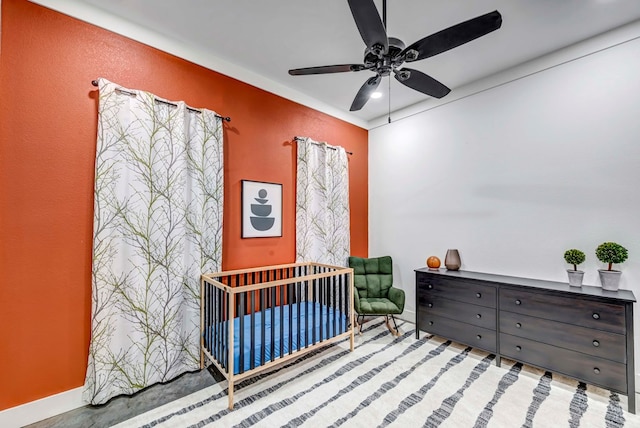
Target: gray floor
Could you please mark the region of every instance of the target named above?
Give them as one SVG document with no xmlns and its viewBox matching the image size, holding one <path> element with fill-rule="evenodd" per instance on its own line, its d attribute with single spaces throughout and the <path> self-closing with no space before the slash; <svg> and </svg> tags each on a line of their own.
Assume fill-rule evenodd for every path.
<svg viewBox="0 0 640 428">
<path fill-rule="evenodd" d="M 87 406 L 67 412 L 27 426 L 27 428 L 90 428 L 106 428 L 157 407 L 212 385 L 222 380 L 221 375 L 212 369 L 191 373 L 187 373 L 165 384 L 158 384 L 150 387 L 132 396 L 119 396 L 100 406 Z"/>
</svg>

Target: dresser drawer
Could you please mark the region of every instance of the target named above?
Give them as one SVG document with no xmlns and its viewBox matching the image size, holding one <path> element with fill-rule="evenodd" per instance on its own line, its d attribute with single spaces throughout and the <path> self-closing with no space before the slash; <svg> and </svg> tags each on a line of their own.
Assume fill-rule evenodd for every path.
<svg viewBox="0 0 640 428">
<path fill-rule="evenodd" d="M 437 335 L 442 336 L 448 339 L 491 352 L 496 352 L 496 331 L 468 324 L 448 318 L 424 312 L 419 310 L 418 313 L 418 327 L 422 330 Z"/>
<path fill-rule="evenodd" d="M 543 368 L 585 381 L 589 383 L 619 392 L 626 393 L 627 389 L 626 378 L 626 365 L 608 360 L 574 351 L 502 333 L 500 333 L 500 352 L 502 356 Z"/>
<path fill-rule="evenodd" d="M 553 321 L 504 311 L 500 312 L 500 332 L 576 351 L 621 363 L 626 363 L 626 339 L 624 335 Z"/>
<path fill-rule="evenodd" d="M 426 313 L 438 316 L 442 316 L 450 318 L 470 324 L 486 328 L 492 330 L 496 330 L 496 313 L 495 308 L 492 308 L 444 298 L 435 293 L 425 293 L 418 296 L 418 307 Z"/>
<path fill-rule="evenodd" d="M 625 310 L 624 306 L 552 294 L 535 293 L 524 290 L 504 287 L 500 292 L 500 310 L 528 315 L 540 318 L 548 319 L 621 334 L 625 334 Z"/>
<path fill-rule="evenodd" d="M 471 281 L 452 280 L 447 278 L 442 278 L 430 277 L 417 273 L 417 297 L 435 295 L 454 300 L 470 303 L 487 307 L 496 308 L 497 296 L 496 287 Z"/>
</svg>

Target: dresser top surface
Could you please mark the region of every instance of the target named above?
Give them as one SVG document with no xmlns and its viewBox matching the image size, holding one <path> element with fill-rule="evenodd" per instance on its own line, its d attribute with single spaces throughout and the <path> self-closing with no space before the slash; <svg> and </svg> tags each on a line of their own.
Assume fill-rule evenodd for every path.
<svg viewBox="0 0 640 428">
<path fill-rule="evenodd" d="M 610 291 L 594 286 L 571 287 L 566 283 L 528 278 L 508 276 L 488 273 L 467 271 L 463 270 L 451 271 L 444 269 L 432 269 L 425 267 L 414 271 L 435 276 L 472 280 L 484 281 L 501 284 L 533 288 L 554 291 L 558 291 L 578 295 L 589 296 L 620 301 L 636 302 L 633 291 L 627 290 Z"/>
</svg>

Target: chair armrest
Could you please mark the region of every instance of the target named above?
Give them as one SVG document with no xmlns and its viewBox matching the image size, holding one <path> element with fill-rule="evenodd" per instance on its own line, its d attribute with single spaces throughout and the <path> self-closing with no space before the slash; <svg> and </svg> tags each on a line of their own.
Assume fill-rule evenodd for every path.
<svg viewBox="0 0 640 428">
<path fill-rule="evenodd" d="M 405 301 L 405 294 L 404 290 L 394 287 L 390 287 L 388 293 L 388 297 L 401 311 L 401 313 L 404 309 Z"/>
</svg>

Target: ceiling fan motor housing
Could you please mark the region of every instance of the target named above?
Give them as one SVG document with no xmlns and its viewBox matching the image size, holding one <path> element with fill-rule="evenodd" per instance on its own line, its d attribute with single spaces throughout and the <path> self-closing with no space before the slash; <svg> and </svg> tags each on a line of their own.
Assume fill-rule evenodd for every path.
<svg viewBox="0 0 640 428">
<path fill-rule="evenodd" d="M 371 48 L 366 48 L 364 54 L 364 66 L 371 69 L 380 75 L 385 76 L 389 75 L 391 71 L 404 63 L 404 56 L 399 55 L 405 49 L 405 44 L 399 39 L 392 37 L 388 37 L 388 43 L 389 47 L 386 53 L 381 50 L 379 45 L 375 45 Z"/>
</svg>

